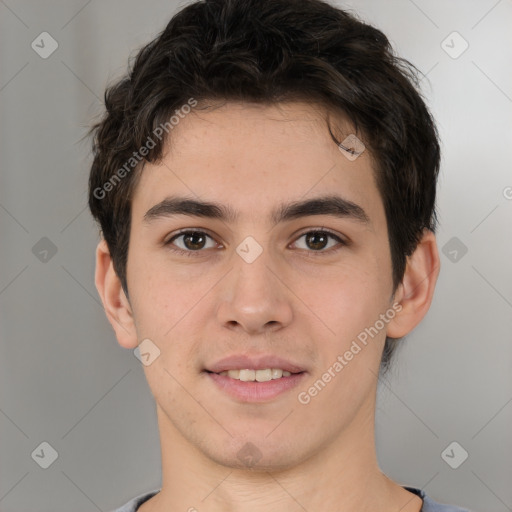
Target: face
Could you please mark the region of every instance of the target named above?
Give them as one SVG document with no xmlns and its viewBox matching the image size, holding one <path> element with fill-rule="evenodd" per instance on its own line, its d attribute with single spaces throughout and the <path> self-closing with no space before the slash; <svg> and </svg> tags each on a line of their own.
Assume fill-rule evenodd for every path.
<svg viewBox="0 0 512 512">
<path fill-rule="evenodd" d="M 291 467 L 352 435 L 373 416 L 376 379 L 386 334 L 386 323 L 392 303 L 392 271 L 386 221 L 382 200 L 375 184 L 369 151 L 349 159 L 330 138 L 321 109 L 298 102 L 266 107 L 229 102 L 218 109 L 190 113 L 172 130 L 172 142 L 160 164 L 146 165 L 133 197 L 127 277 L 131 308 L 138 342 L 148 338 L 161 354 L 143 369 L 156 402 L 160 421 L 166 421 L 168 430 L 215 462 L 231 467 L 277 468 Z M 287 366 L 294 373 L 265 382 L 273 372 L 239 372 L 240 379 L 261 379 L 262 383 L 236 380 L 237 372 L 219 376 L 220 371 L 231 369 L 282 369 Z M 218 205 L 194 206 L 178 199 Z M 352 133 L 348 125 L 341 129 L 344 137 Z"/>
</svg>

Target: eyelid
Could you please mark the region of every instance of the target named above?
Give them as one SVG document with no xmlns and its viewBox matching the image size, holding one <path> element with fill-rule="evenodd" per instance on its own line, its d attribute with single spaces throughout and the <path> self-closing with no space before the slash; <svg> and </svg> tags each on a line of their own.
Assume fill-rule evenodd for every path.
<svg viewBox="0 0 512 512">
<path fill-rule="evenodd" d="M 323 232 L 333 236 L 334 237 L 339 239 L 340 241 L 348 244 L 350 242 L 340 234 L 328 228 L 321 226 L 323 227 L 315 227 L 305 228 L 304 231 L 300 231 L 294 236 L 297 238 L 311 232 Z"/>
<path fill-rule="evenodd" d="M 203 234 L 210 238 L 220 247 L 208 248 L 208 250 L 213 249 L 224 248 L 224 246 L 218 242 L 214 236 L 210 234 L 207 230 L 201 229 L 189 228 L 185 228 L 175 233 L 169 238 L 163 242 L 163 246 L 168 250 L 173 252 L 174 254 L 181 255 L 189 257 L 201 257 L 204 253 L 209 254 L 205 249 L 193 250 L 186 250 L 174 245 L 173 241 L 177 238 L 191 232 L 195 232 Z"/>
<path fill-rule="evenodd" d="M 214 240 L 218 243 L 216 238 L 208 229 L 202 228 L 183 228 L 173 233 L 164 239 L 163 244 L 166 245 L 179 236 L 182 235 L 193 232 L 196 232 L 204 234 L 208 236 Z"/>
<path fill-rule="evenodd" d="M 298 239 L 307 234 L 320 232 L 325 233 L 338 241 L 337 246 L 332 247 L 327 250 L 320 250 L 316 251 L 310 250 L 301 250 L 309 253 L 320 254 L 334 252 L 340 248 L 340 246 L 348 246 L 351 242 L 341 235 L 328 228 L 321 226 L 323 227 L 308 227 L 296 234 L 294 234 L 294 241 L 289 244 L 290 245 L 296 243 Z M 222 248 L 224 248 L 223 244 L 217 241 L 216 237 L 211 234 L 207 228 L 183 228 L 173 233 L 163 241 L 163 246 L 171 246 L 173 241 L 180 236 L 193 232 L 204 234 L 216 242 Z M 205 250 L 201 249 L 196 251 L 188 250 L 184 250 L 175 246 L 170 249 L 171 250 L 178 253 L 189 255 L 205 252 Z"/>
<path fill-rule="evenodd" d="M 310 227 L 299 233 L 295 235 L 295 239 L 291 244 L 296 243 L 298 239 L 307 234 L 312 233 L 326 233 L 337 241 L 337 245 L 326 250 L 320 250 L 316 251 L 312 250 L 302 250 L 310 254 L 317 255 L 326 254 L 337 251 L 339 249 L 344 246 L 349 246 L 351 242 L 342 235 L 335 232 L 328 228 L 322 227 Z"/>
</svg>

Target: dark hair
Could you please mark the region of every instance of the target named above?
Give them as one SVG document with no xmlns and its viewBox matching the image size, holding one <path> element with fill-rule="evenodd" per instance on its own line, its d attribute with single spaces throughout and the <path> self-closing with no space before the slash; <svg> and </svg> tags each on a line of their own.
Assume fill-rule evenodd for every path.
<svg viewBox="0 0 512 512">
<path fill-rule="evenodd" d="M 145 161 L 156 162 L 161 158 L 164 144 L 170 135 L 152 141 L 154 146 L 140 162 L 133 161 L 135 153 L 147 144 L 150 136 L 192 97 L 200 103 L 229 100 L 268 104 L 297 100 L 325 107 L 326 112 L 344 113 L 372 156 L 376 182 L 385 207 L 392 264 L 394 291 L 403 278 L 407 257 L 413 253 L 425 227 L 435 232 L 437 221 L 435 209 L 436 184 L 440 162 L 440 151 L 435 124 L 421 96 L 417 69 L 407 61 L 396 56 L 386 36 L 379 30 L 357 19 L 354 15 L 320 0 L 203 0 L 190 4 L 177 13 L 158 36 L 139 51 L 126 77 L 105 90 L 105 116 L 92 127 L 94 156 L 89 181 L 89 206 L 93 216 L 98 221 L 112 257 L 114 268 L 128 297 L 126 272 L 131 216 L 131 200 Z M 397 342 L 387 336 L 380 370 L 387 371 Z M 340 143 L 329 126 L 329 133 L 334 142 Z M 125 165 L 130 161 L 134 172 Z"/>
</svg>

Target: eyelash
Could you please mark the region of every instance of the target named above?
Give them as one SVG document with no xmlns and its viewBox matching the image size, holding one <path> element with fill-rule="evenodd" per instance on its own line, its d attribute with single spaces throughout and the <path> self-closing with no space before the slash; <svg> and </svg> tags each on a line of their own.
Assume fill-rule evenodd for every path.
<svg viewBox="0 0 512 512">
<path fill-rule="evenodd" d="M 302 233 L 296 238 L 295 242 L 304 236 L 309 234 L 318 233 L 326 234 L 337 241 L 338 245 L 325 250 L 317 250 L 319 251 L 301 249 L 301 251 L 305 251 L 309 257 L 316 257 L 327 253 L 331 254 L 336 252 L 345 246 L 349 246 L 349 242 L 345 241 L 329 230 L 324 228 L 317 229 L 311 229 Z M 170 250 L 178 254 L 184 255 L 188 257 L 195 257 L 200 256 L 200 253 L 204 252 L 204 249 L 200 249 L 195 251 L 191 250 L 184 250 L 176 247 L 172 247 L 172 242 L 181 236 L 193 233 L 197 233 L 203 235 L 205 235 L 214 240 L 214 237 L 204 231 L 189 228 L 179 232 L 173 236 L 163 244 Z"/>
</svg>

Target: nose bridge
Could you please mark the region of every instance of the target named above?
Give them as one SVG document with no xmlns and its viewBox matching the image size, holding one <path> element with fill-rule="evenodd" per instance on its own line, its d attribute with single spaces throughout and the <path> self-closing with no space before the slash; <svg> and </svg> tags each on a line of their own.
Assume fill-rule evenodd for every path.
<svg viewBox="0 0 512 512">
<path fill-rule="evenodd" d="M 227 326 L 238 326 L 249 332 L 263 332 L 271 328 L 275 329 L 287 325 L 292 319 L 292 306 L 286 289 L 276 276 L 278 262 L 272 259 L 272 252 L 258 242 L 254 237 L 248 236 L 237 246 L 232 256 L 232 270 L 227 276 L 223 283 L 218 312 L 219 321 Z"/>
</svg>

